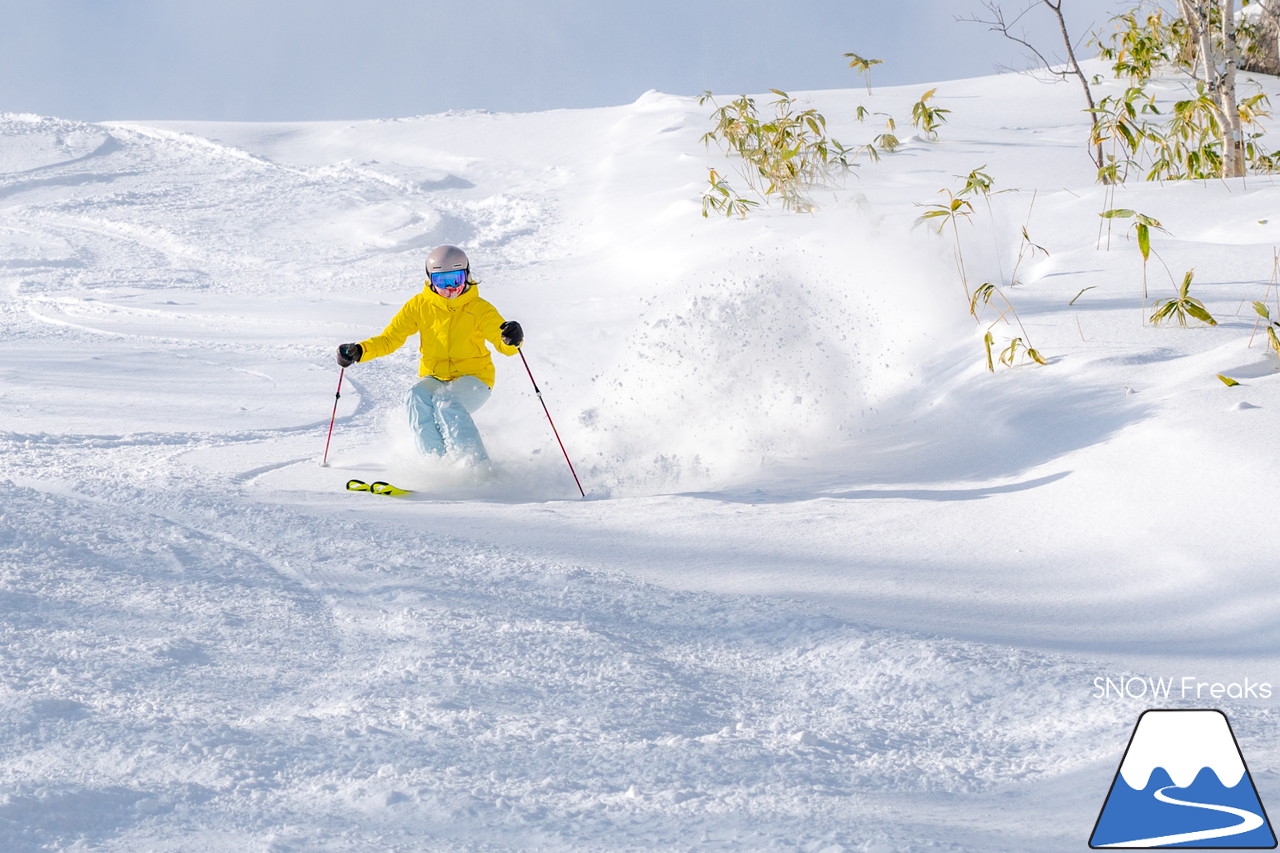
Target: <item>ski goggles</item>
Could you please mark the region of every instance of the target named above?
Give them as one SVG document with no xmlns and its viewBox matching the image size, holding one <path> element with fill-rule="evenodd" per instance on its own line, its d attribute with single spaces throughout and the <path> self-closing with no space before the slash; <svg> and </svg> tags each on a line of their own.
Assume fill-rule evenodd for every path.
<svg viewBox="0 0 1280 853">
<path fill-rule="evenodd" d="M 464 269 L 429 273 L 429 277 L 432 288 L 449 298 L 459 295 L 467 284 L 468 271 Z"/>
</svg>

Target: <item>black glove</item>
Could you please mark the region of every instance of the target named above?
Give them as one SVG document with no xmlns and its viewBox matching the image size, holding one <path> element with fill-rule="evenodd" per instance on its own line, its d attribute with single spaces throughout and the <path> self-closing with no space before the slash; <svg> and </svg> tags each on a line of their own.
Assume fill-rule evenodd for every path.
<svg viewBox="0 0 1280 853">
<path fill-rule="evenodd" d="M 522 328 L 518 322 L 512 321 L 504 322 L 500 327 L 501 339 L 505 345 L 519 347 L 522 343 L 524 336 Z"/>
<path fill-rule="evenodd" d="M 350 366 L 355 363 L 360 361 L 363 354 L 362 346 L 358 343 L 346 343 L 340 345 L 337 350 L 337 362 L 341 368 L 345 368 Z"/>
</svg>

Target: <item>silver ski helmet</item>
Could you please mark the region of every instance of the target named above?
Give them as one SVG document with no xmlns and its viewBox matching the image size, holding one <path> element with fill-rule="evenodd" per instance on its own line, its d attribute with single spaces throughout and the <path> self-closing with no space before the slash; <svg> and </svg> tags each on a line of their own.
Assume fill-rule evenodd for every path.
<svg viewBox="0 0 1280 853">
<path fill-rule="evenodd" d="M 450 245 L 443 245 L 432 250 L 426 261 L 426 269 L 431 289 L 444 298 L 453 299 L 465 292 L 471 284 L 468 256 L 460 248 Z"/>
<path fill-rule="evenodd" d="M 456 246 L 448 245 L 442 245 L 432 250 L 426 259 L 426 273 L 430 273 L 457 270 L 469 270 L 469 260 L 465 252 Z"/>
</svg>

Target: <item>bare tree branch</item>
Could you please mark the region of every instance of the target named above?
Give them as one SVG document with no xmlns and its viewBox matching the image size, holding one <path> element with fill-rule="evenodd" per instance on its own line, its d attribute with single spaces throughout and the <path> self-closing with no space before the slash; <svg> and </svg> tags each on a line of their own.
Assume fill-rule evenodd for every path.
<svg viewBox="0 0 1280 853">
<path fill-rule="evenodd" d="M 1024 29 L 1015 31 L 1024 17 L 1041 3 L 1048 0 L 1034 0 L 1011 21 L 1006 20 L 1003 8 L 993 0 L 984 0 L 983 5 L 991 15 L 990 19 L 973 16 L 956 18 L 957 22 L 972 23 L 982 25 L 1021 46 L 1032 54 L 1041 69 L 1050 74 L 1065 80 L 1071 76 L 1071 72 L 1055 69 L 1060 63 L 1054 62 L 1045 56 L 1035 44 L 1028 40 L 1028 35 Z"/>
<path fill-rule="evenodd" d="M 989 18 L 969 17 L 958 17 L 956 21 L 980 24 L 1021 46 L 1032 54 L 1039 63 L 1043 71 L 1062 80 L 1076 79 L 1082 87 L 1091 116 L 1095 115 L 1096 104 L 1090 85 L 1077 60 L 1075 49 L 1062 10 L 1063 0 L 1032 0 L 1011 20 L 1007 19 L 1003 8 L 997 0 L 983 0 L 983 6 L 988 10 Z M 1056 18 L 1067 55 L 1067 63 L 1051 62 L 1039 48 L 1032 42 L 1024 29 L 1014 30 L 1031 11 L 1042 6 L 1048 8 Z M 1094 142 L 1094 150 L 1091 156 L 1100 171 L 1104 165 L 1104 157 L 1101 142 Z"/>
</svg>

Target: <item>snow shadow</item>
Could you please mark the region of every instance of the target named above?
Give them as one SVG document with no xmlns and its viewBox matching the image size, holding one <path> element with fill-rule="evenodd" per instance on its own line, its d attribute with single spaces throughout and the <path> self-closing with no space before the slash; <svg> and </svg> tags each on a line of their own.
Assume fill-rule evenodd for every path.
<svg viewBox="0 0 1280 853">
<path fill-rule="evenodd" d="M 875 428 L 821 462 L 848 479 L 868 483 L 930 483 L 984 480 L 1013 477 L 1103 441 L 1152 415 L 1153 405 L 1130 396 L 1121 388 L 1076 386 L 1026 371 L 1016 376 L 1000 376 L 991 381 L 975 381 L 946 394 L 914 412 L 884 419 Z M 965 489 L 954 496 L 965 497 Z"/>
<path fill-rule="evenodd" d="M 858 501 L 904 500 L 943 502 L 983 500 L 999 495 L 1028 491 L 1051 484 L 1070 476 L 1071 471 L 1064 471 L 1007 484 L 983 486 L 968 488 L 872 488 L 822 492 L 820 497 L 836 499 Z M 746 493 L 736 493 L 732 491 L 683 493 L 684 497 L 739 503 L 759 504 L 780 503 L 811 499 L 817 495 L 801 498 L 794 495 L 778 495 L 759 489 Z"/>
</svg>

